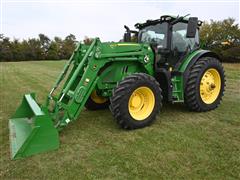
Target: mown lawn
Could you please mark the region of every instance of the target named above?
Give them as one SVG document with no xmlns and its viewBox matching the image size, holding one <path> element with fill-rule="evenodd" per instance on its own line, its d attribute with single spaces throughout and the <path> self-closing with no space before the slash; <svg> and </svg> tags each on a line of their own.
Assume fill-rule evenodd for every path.
<svg viewBox="0 0 240 180">
<path fill-rule="evenodd" d="M 0 63 L 0 128 L 0 149 L 1 153 L 0 166 L 0 179 L 143 179 L 173 179 L 177 178 L 192 179 L 240 179 L 240 64 L 224 64 L 227 77 L 227 87 L 223 102 L 218 109 L 210 112 L 200 113 L 188 112 L 183 105 L 164 105 L 162 111 L 153 125 L 143 129 L 131 131 L 126 131 L 118 128 L 111 115 L 109 110 L 91 112 L 84 110 L 80 115 L 79 120 L 69 125 L 60 135 L 61 147 L 57 151 L 36 155 L 25 159 L 13 161 L 10 161 L 8 133 L 8 119 L 18 106 L 22 98 L 23 94 L 30 92 L 36 92 L 39 102 L 43 102 L 46 96 L 57 76 L 63 66 L 64 62 L 59 62 L 49 61 L 47 62 L 30 62 L 8 63 Z"/>
</svg>

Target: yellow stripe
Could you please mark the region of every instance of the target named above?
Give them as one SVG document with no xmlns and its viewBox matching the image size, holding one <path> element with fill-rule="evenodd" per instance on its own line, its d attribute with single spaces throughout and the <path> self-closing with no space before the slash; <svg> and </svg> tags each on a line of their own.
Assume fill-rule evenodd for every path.
<svg viewBox="0 0 240 180">
<path fill-rule="evenodd" d="M 129 43 L 125 43 L 123 44 L 116 44 L 119 46 L 139 46 L 139 44 L 133 44 Z"/>
</svg>

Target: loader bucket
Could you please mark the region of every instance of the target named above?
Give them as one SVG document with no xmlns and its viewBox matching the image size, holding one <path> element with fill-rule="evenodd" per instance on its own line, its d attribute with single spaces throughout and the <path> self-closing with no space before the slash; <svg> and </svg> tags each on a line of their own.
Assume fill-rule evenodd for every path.
<svg viewBox="0 0 240 180">
<path fill-rule="evenodd" d="M 54 126 L 51 118 L 49 115 L 47 108 L 41 109 L 35 100 L 35 94 L 25 94 L 21 104 L 9 121 L 10 137 L 10 143 L 11 159 L 17 159 L 29 156 L 35 154 L 52 150 L 59 148 L 59 142 L 58 131 Z"/>
</svg>

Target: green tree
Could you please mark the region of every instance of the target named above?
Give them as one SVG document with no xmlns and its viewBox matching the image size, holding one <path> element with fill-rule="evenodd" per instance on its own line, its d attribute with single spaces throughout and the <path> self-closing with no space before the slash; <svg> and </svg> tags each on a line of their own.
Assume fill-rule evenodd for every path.
<svg viewBox="0 0 240 180">
<path fill-rule="evenodd" d="M 0 60 L 3 61 L 9 61 L 13 60 L 13 56 L 11 44 L 10 39 L 8 37 L 4 37 L 1 33 L 0 42 Z"/>
<path fill-rule="evenodd" d="M 55 41 L 57 47 L 56 48 L 58 57 L 60 58 L 58 59 L 64 59 L 63 46 L 63 40 L 59 37 L 54 37 L 54 41 Z"/>
<path fill-rule="evenodd" d="M 39 38 L 41 46 L 41 47 L 43 54 L 43 59 L 46 59 L 47 55 L 51 40 L 45 35 L 43 34 L 39 34 Z"/>
<path fill-rule="evenodd" d="M 83 42 L 85 43 L 83 44 L 89 45 L 93 42 L 93 38 L 91 38 L 87 36 L 85 36 Z"/>
<path fill-rule="evenodd" d="M 33 59 L 39 60 L 43 59 L 43 54 L 45 58 L 45 51 L 41 48 L 41 44 L 39 40 L 34 38 L 31 39 L 29 39 L 28 42 L 28 46 L 30 53 L 30 58 L 31 56 L 30 60 L 35 60 Z"/>
<path fill-rule="evenodd" d="M 76 46 L 76 37 L 73 35 L 71 34 L 69 35 L 64 39 L 62 47 L 63 54 L 63 58 L 65 59 L 69 59 Z"/>
<path fill-rule="evenodd" d="M 58 52 L 58 45 L 55 41 L 51 41 L 48 51 L 47 58 L 49 60 L 55 60 L 59 59 Z"/>
<path fill-rule="evenodd" d="M 18 41 L 20 40 L 14 39 L 11 44 L 12 44 L 12 50 L 11 48 L 13 56 L 13 60 L 18 61 L 25 60 L 25 56 L 24 52 L 22 48 L 22 43 L 20 42 Z"/>
<path fill-rule="evenodd" d="M 234 44 L 238 41 L 240 40 L 240 31 L 238 26 L 239 25 L 235 23 L 235 19 L 231 18 L 229 18 L 222 21 L 213 21 L 212 19 L 210 23 L 206 22 L 204 22 L 201 28 L 200 33 L 201 41 L 206 47 L 211 46 L 215 44 L 219 44 L 219 45 L 223 42 L 230 42 Z"/>
<path fill-rule="evenodd" d="M 200 41 L 203 48 L 209 49 L 215 52 L 224 58 L 223 59 L 223 60 L 228 61 L 233 61 L 233 59 L 229 60 L 231 59 L 225 58 L 227 57 L 236 58 L 234 59 L 239 59 L 239 57 L 237 56 L 230 56 L 228 53 L 235 51 L 240 47 L 239 42 L 240 44 L 240 31 L 239 26 L 235 21 L 235 19 L 231 18 L 229 18 L 222 21 L 215 21 L 211 20 L 210 23 L 206 22 L 204 22 L 200 30 Z M 228 49 L 233 49 L 229 51 Z M 237 54 L 236 52 L 235 55 Z"/>
</svg>

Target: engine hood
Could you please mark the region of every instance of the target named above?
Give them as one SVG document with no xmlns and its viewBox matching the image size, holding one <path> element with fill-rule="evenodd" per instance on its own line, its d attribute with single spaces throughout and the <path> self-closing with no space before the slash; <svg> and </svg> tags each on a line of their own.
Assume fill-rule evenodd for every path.
<svg viewBox="0 0 240 180">
<path fill-rule="evenodd" d="M 127 52 L 131 52 L 135 51 L 133 52 L 140 51 L 142 48 L 142 44 L 127 42 L 120 42 L 116 43 L 102 43 L 102 48 L 103 52 L 107 53 L 111 52 L 112 53 L 120 53 Z"/>
</svg>

